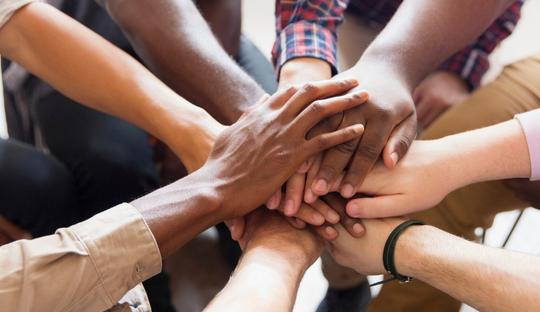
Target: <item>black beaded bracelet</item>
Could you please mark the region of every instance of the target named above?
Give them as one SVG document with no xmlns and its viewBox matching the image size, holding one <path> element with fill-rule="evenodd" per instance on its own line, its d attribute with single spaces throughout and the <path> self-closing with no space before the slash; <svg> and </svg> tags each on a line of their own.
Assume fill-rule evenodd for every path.
<svg viewBox="0 0 540 312">
<path fill-rule="evenodd" d="M 409 220 L 402 223 L 393 230 L 390 234 L 385 244 L 383 252 L 383 264 L 386 271 L 394 277 L 392 278 L 404 283 L 411 282 L 412 277 L 402 275 L 397 272 L 395 265 L 394 259 L 395 249 L 399 236 L 409 227 L 415 225 L 424 225 L 424 223 L 418 220 Z"/>
</svg>

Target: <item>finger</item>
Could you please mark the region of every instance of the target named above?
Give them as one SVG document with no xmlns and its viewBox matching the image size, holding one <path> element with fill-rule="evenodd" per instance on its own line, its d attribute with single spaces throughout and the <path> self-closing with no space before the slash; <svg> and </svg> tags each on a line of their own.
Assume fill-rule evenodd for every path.
<svg viewBox="0 0 540 312">
<path fill-rule="evenodd" d="M 364 130 L 364 126 L 360 124 L 356 124 L 342 129 L 337 130 L 333 132 L 319 135 L 307 141 L 304 151 L 308 152 L 310 156 L 330 148 L 362 136 Z"/>
<path fill-rule="evenodd" d="M 428 114 L 431 109 L 431 108 L 428 101 L 420 100 L 416 106 L 416 112 L 418 121 L 423 120 L 427 114 Z"/>
<path fill-rule="evenodd" d="M 240 217 L 228 220 L 224 222 L 228 228 L 231 234 L 231 238 L 236 241 L 240 240 L 243 237 L 245 228 L 245 221 L 243 217 Z"/>
<path fill-rule="evenodd" d="M 338 213 L 322 200 L 317 200 L 311 204 L 310 205 L 322 215 L 323 215 L 326 221 L 331 224 L 335 224 L 339 223 L 340 219 L 340 217 Z"/>
<path fill-rule="evenodd" d="M 311 167 L 307 174 L 306 182 L 305 186 L 311 186 L 319 170 L 322 160 L 323 155 L 322 154 L 318 154 L 314 159 L 313 165 Z M 315 202 L 318 197 L 314 192 L 313 194 L 311 187 L 305 187 L 304 192 L 304 201 L 307 203 L 311 203 Z"/>
<path fill-rule="evenodd" d="M 285 217 L 286 220 L 295 228 L 300 230 L 305 228 L 306 227 L 306 223 L 301 220 L 298 219 L 293 217 Z"/>
<path fill-rule="evenodd" d="M 305 161 L 302 165 L 297 171 L 297 173 L 307 173 L 313 164 L 314 160 L 314 157 L 310 157 L 307 161 Z"/>
<path fill-rule="evenodd" d="M 358 81 L 355 79 L 334 79 L 328 80 L 307 83 L 300 87 L 298 91 L 288 100 L 284 107 L 283 113 L 291 119 L 296 116 L 315 100 L 342 94 L 350 90 L 358 85 Z"/>
<path fill-rule="evenodd" d="M 348 198 L 352 197 L 354 195 L 357 188 L 363 181 L 369 171 L 378 159 L 387 141 L 392 129 L 388 123 L 382 122 L 370 121 L 366 126 L 366 130 L 360 141 L 359 145 L 351 161 L 351 164 L 343 180 L 340 192 L 343 197 Z"/>
<path fill-rule="evenodd" d="M 0 217 L 0 229 L 8 236 L 13 240 L 26 239 L 32 239 L 32 235 L 26 231 L 10 222 L 5 217 L 1 216 Z"/>
<path fill-rule="evenodd" d="M 293 86 L 289 86 L 278 91 L 268 98 L 268 97 L 263 96 L 257 105 L 269 105 L 271 108 L 278 109 L 284 106 L 287 102 L 287 101 L 291 99 L 298 90 L 298 87 Z"/>
<path fill-rule="evenodd" d="M 267 208 L 271 210 L 275 210 L 276 209 L 280 206 L 281 202 L 281 189 L 278 189 L 269 199 L 266 204 Z"/>
<path fill-rule="evenodd" d="M 340 216 L 340 223 L 347 231 L 351 236 L 358 238 L 363 236 L 365 232 L 365 228 L 360 220 L 353 218 L 346 213 L 345 208 L 345 203 L 343 199 L 336 195 L 332 194 L 323 198 Z"/>
<path fill-rule="evenodd" d="M 349 216 L 357 218 L 382 218 L 400 216 L 413 212 L 405 204 L 403 195 L 384 195 L 386 196 L 369 197 L 354 199 L 348 202 L 346 206 L 346 211 Z"/>
<path fill-rule="evenodd" d="M 306 174 L 302 173 L 297 173 L 292 175 L 286 183 L 286 188 L 284 212 L 285 216 L 294 216 L 300 208 L 304 187 L 305 182 Z"/>
<path fill-rule="evenodd" d="M 333 97 L 327 99 L 317 100 L 312 103 L 297 116 L 293 123 L 300 126 L 306 134 L 316 125 L 324 119 L 353 108 L 364 103 L 368 100 L 368 93 L 365 91 L 358 91 L 346 95 Z"/>
<path fill-rule="evenodd" d="M 338 232 L 333 226 L 329 225 L 322 225 L 324 226 L 320 226 L 312 227 L 312 230 L 318 235 L 322 238 L 328 241 L 332 241 L 338 238 Z"/>
<path fill-rule="evenodd" d="M 386 167 L 391 169 L 404 157 L 410 146 L 415 139 L 417 135 L 416 118 L 414 115 L 411 115 L 396 127 L 392 132 L 389 139 L 385 146 L 383 153 L 383 160 Z"/>
<path fill-rule="evenodd" d="M 321 214 L 315 209 L 309 205 L 304 203 L 302 203 L 299 209 L 295 215 L 293 216 L 296 218 L 302 221 L 311 225 L 319 226 L 323 224 L 324 224 L 325 220 L 324 216 Z"/>
<path fill-rule="evenodd" d="M 319 196 L 326 195 L 339 177 L 349 162 L 357 147 L 360 140 L 359 138 L 354 140 L 348 141 L 333 148 L 325 152 L 323 160 L 320 166 L 320 168 L 314 181 L 310 186 L 313 193 Z"/>
</svg>

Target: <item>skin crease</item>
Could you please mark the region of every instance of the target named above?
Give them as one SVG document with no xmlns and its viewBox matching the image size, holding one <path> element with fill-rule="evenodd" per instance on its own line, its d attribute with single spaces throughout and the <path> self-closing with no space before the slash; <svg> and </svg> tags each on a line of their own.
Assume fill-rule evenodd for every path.
<svg viewBox="0 0 540 312">
<path fill-rule="evenodd" d="M 381 155 L 386 167 L 393 168 L 402 159 L 416 135 L 416 118 L 413 97 L 413 89 L 446 58 L 480 34 L 513 1 L 482 1 L 462 0 L 450 2 L 423 0 L 419 1 L 405 1 L 381 33 L 367 49 L 355 66 L 336 77 L 356 77 L 360 82 L 360 87 L 369 91 L 370 97 L 367 105 L 346 112 L 344 116 L 339 115 L 320 125 L 319 128 L 326 128 L 330 125 L 348 125 L 357 123 L 366 124 L 366 131 L 362 138 L 325 152 L 318 161 L 309 162 L 319 167 L 316 174 L 308 174 L 303 197 L 307 203 L 315 201 L 317 197 L 334 190 L 336 182 L 343 197 L 350 198 L 358 191 L 358 187 Z M 311 67 L 314 63 L 305 62 L 301 58 L 288 61 L 281 70 L 289 77 L 301 77 L 303 70 L 310 72 L 317 71 Z M 299 181 L 292 187 L 287 186 L 300 194 L 301 186 Z M 292 214 L 299 209 L 299 205 L 295 202 L 295 207 L 291 209 Z M 290 197 L 297 198 L 301 195 L 291 193 Z M 326 67 L 320 75 L 328 74 Z M 350 168 L 342 175 L 348 163 Z"/>
</svg>

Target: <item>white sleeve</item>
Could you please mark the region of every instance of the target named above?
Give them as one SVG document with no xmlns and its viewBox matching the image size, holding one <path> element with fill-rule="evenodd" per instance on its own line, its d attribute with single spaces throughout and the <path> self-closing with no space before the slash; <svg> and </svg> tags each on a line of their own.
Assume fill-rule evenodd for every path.
<svg viewBox="0 0 540 312">
<path fill-rule="evenodd" d="M 36 2 L 38 0 L 1 0 L 0 3 L 0 28 L 4 26 L 9 20 L 16 11 L 26 5 L 32 2 Z"/>
</svg>

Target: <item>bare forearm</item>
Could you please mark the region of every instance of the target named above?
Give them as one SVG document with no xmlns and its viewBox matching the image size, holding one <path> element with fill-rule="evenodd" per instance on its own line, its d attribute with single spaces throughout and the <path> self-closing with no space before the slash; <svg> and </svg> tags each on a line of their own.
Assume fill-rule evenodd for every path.
<svg viewBox="0 0 540 312">
<path fill-rule="evenodd" d="M 540 260 L 536 257 L 483 246 L 462 239 L 432 227 L 424 226 L 409 228 L 398 242 L 396 252 L 396 262 L 397 268 L 400 273 L 415 277 L 482 311 L 511 311 L 517 308 L 522 311 L 535 311 L 540 304 L 540 300 L 536 293 L 540 283 L 537 278 L 540 273 Z"/>
<path fill-rule="evenodd" d="M 257 248 L 246 251 L 232 277 L 224 289 L 209 305 L 205 311 L 284 311 L 292 311 L 300 281 L 308 265 L 306 261 L 304 265 L 296 259 L 292 260 L 280 253 L 267 248 Z"/>
<path fill-rule="evenodd" d="M 201 232 L 225 219 L 224 212 L 220 209 L 222 200 L 216 192 L 215 177 L 203 168 L 182 179 L 132 202 L 131 204 L 140 211 L 153 234 L 158 244 L 162 257 L 166 257 L 189 241 Z"/>
<path fill-rule="evenodd" d="M 523 177 L 530 177 L 531 167 L 526 139 L 517 120 L 511 120 L 496 125 L 450 136 L 444 138 L 440 141 L 450 151 L 446 156 L 445 166 L 450 178 L 458 181 L 456 188 L 478 182 Z"/>
<path fill-rule="evenodd" d="M 220 121 L 228 123 L 234 122 L 248 107 L 256 102 L 264 93 L 257 83 L 239 68 L 221 47 L 204 20 L 191 0 L 158 0 L 154 1 L 136 0 L 104 0 L 105 7 L 125 32 L 138 53 L 149 67 L 174 90 L 208 111 Z"/>
<path fill-rule="evenodd" d="M 481 1 L 469 0 L 447 1 L 417 0 L 405 0 L 392 19 L 381 33 L 368 48 L 358 63 L 364 66 L 381 66 L 388 72 L 396 72 L 396 76 L 403 80 L 402 82 L 412 89 L 428 74 L 453 53 L 470 43 L 489 26 L 496 17 L 500 15 L 507 6 L 511 4 L 514 0 L 497 0 Z"/>
<path fill-rule="evenodd" d="M 100 37 L 68 17 L 48 5 L 37 3 L 20 10 L 2 30 L 2 54 L 22 65 L 54 86 L 64 94 L 90 107 L 122 118 L 139 126 L 165 142 L 185 161 L 190 162 L 194 157 L 190 153 L 196 141 L 189 143 L 190 138 L 202 137 L 204 142 L 212 140 L 216 135 L 211 128 L 216 123 L 206 112 L 183 99 L 167 87 L 135 60 Z M 176 140 L 181 133 L 184 140 Z"/>
</svg>

